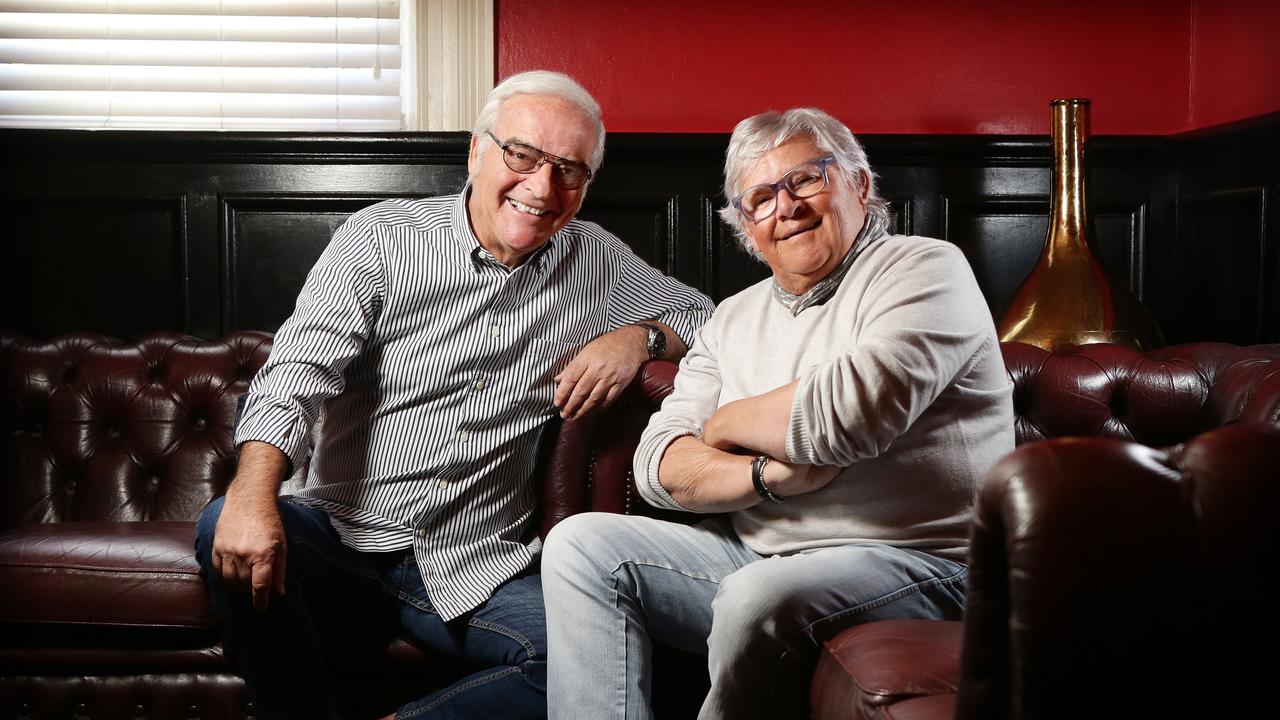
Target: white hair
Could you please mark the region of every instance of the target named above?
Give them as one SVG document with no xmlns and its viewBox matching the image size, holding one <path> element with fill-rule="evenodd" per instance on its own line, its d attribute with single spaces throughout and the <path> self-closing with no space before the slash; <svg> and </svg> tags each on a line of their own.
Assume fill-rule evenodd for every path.
<svg viewBox="0 0 1280 720">
<path fill-rule="evenodd" d="M 724 193 L 728 202 L 719 211 L 721 218 L 733 229 L 739 245 L 752 256 L 763 260 L 747 233 L 748 220 L 733 206 L 732 199 L 741 191 L 739 184 L 746 171 L 766 154 L 801 135 L 807 136 L 819 150 L 834 156 L 842 172 L 839 177 L 857 192 L 865 188 L 867 193 L 866 208 L 868 214 L 877 214 L 888 221 L 888 203 L 877 193 L 874 175 L 862 146 L 847 126 L 823 111 L 815 108 L 794 108 L 784 112 L 770 111 L 742 120 L 733 130 L 726 155 Z"/>
<path fill-rule="evenodd" d="M 601 119 L 601 110 L 594 98 L 577 82 L 565 74 L 542 70 L 534 70 L 520 73 L 507 78 L 490 92 L 485 105 L 477 116 L 472 132 L 472 137 L 481 141 L 491 141 L 486 134 L 496 123 L 501 105 L 510 98 L 521 95 L 549 96 L 561 99 L 580 109 L 590 120 L 596 131 L 596 143 L 587 162 L 593 173 L 598 170 L 603 160 L 605 137 L 605 129 Z"/>
</svg>

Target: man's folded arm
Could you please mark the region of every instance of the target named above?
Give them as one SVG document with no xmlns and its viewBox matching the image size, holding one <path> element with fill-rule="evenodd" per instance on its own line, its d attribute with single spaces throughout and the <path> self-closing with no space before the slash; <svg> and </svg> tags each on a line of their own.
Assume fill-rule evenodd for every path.
<svg viewBox="0 0 1280 720">
<path fill-rule="evenodd" d="M 908 429 L 962 373 L 966 372 L 995 337 L 989 310 L 964 256 L 957 248 L 940 244 L 912 254 L 871 284 L 865 296 L 874 304 L 864 312 L 863 330 L 851 343 L 849 351 L 815 367 L 798 380 L 791 406 L 785 456 L 794 462 L 850 465 L 861 459 L 877 456 Z"/>
</svg>

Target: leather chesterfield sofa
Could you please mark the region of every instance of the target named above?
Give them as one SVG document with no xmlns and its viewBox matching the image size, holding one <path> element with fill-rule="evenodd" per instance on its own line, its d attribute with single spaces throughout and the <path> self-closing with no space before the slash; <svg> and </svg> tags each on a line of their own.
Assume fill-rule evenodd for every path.
<svg viewBox="0 0 1280 720">
<path fill-rule="evenodd" d="M 270 352 L 270 334 L 238 331 L 213 342 L 165 332 L 128 343 L 93 334 L 72 334 L 41 342 L 2 337 L 3 429 L 0 487 L 0 717 L 19 720 L 126 719 L 236 720 L 254 715 L 243 683 L 223 651 L 193 553 L 194 523 L 205 504 L 224 492 L 236 469 L 232 437 L 237 400 Z M 628 482 L 631 452 L 650 412 L 670 390 L 671 372 L 648 374 L 637 381 L 611 419 L 615 431 L 594 423 L 548 429 L 540 456 L 541 526 L 546 532 L 563 517 L 587 509 L 622 512 L 632 505 Z M 390 630 L 354 633 L 333 629 L 325 651 L 345 717 L 376 717 L 463 674 L 457 666 L 430 658 Z M 677 675 L 697 660 L 673 655 L 667 671 Z M 300 484 L 305 467 L 286 483 L 286 490 Z M 688 707 L 697 697 L 670 698 Z"/>
<path fill-rule="evenodd" d="M 1258 577 L 1263 543 L 1257 513 L 1274 508 L 1276 471 L 1280 417 L 1280 345 L 1244 347 L 1197 343 L 1141 354 L 1109 345 L 1051 354 L 1024 345 L 1003 346 L 1014 383 L 1020 449 L 999 465 L 984 486 L 975 523 L 969 611 L 963 623 L 876 623 L 847 631 L 828 642 L 812 687 L 814 717 L 950 716 L 957 698 L 988 697 L 969 717 L 1029 717 L 1022 704 L 1052 700 L 1070 684 L 1077 697 L 1101 697 L 1085 668 L 1101 667 L 1101 678 L 1114 682 L 1121 662 L 1139 657 L 1183 669 L 1188 632 L 1210 635 L 1241 629 L 1232 623 L 1264 613 L 1261 605 L 1226 608 L 1240 592 L 1203 602 L 1232 612 L 1215 625 L 1187 622 L 1186 607 L 1248 567 Z M 0 482 L 0 718 L 245 718 L 253 716 L 243 683 L 223 652 L 192 551 L 194 520 L 207 502 L 224 491 L 236 468 L 231 439 L 236 400 L 269 353 L 271 337 L 264 333 L 236 332 L 213 342 L 165 332 L 128 343 L 85 333 L 41 341 L 0 337 L 4 435 Z M 562 518 L 586 510 L 658 514 L 637 499 L 629 463 L 641 429 L 672 387 L 675 365 L 651 361 L 611 412 L 548 428 L 538 470 L 543 534 Z M 374 717 L 457 676 L 459 669 L 434 660 L 391 632 L 333 630 L 325 648 L 344 711 L 351 717 Z M 657 666 L 655 705 L 660 717 L 687 716 L 696 711 L 701 659 L 670 653 Z M 1067 507 L 1064 518 L 1038 519 L 1044 508 Z M 960 651 L 973 688 L 960 681 Z M 1028 597 L 1026 571 L 1040 579 Z M 1116 656 L 1132 640 L 1149 644 Z M 1107 583 L 1122 587 L 1107 602 Z M 1093 438 L 1032 442 L 1062 436 Z"/>
</svg>

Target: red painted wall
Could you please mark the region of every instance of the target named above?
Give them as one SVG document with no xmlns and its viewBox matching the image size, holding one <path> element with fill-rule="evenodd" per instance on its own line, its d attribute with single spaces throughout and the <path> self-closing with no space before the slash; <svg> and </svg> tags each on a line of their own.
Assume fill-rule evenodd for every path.
<svg viewBox="0 0 1280 720">
<path fill-rule="evenodd" d="M 726 132 L 741 118 L 769 108 L 815 105 L 835 114 L 860 133 L 1048 133 L 1051 98 L 1086 97 L 1093 99 L 1093 131 L 1099 134 L 1163 134 L 1280 109 L 1275 70 L 1280 60 L 1275 23 L 1261 28 L 1253 16 L 1275 17 L 1275 0 L 1229 0 L 1222 9 L 1212 0 L 1078 0 L 1045 4 L 1023 0 L 917 0 L 913 3 L 802 1 L 793 2 L 656 0 L 496 0 L 498 78 L 535 67 L 564 71 L 580 80 L 602 103 L 606 125 L 613 131 Z M 1230 69 L 1243 60 L 1273 69 L 1270 74 L 1231 75 Z M 1193 42 L 1205 64 L 1192 73 Z M 1242 31 L 1251 42 L 1233 43 Z M 1217 47 L 1232 38 L 1231 51 Z"/>
<path fill-rule="evenodd" d="M 1191 81 L 1188 126 L 1197 128 L 1229 122 L 1280 110 L 1280 1 L 1252 2 L 1248 0 L 1193 0 L 1191 47 Z"/>
</svg>

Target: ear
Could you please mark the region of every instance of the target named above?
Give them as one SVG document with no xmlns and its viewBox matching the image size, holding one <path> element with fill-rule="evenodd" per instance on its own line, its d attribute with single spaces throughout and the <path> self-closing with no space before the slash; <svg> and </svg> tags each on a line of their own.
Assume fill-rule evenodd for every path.
<svg viewBox="0 0 1280 720">
<path fill-rule="evenodd" d="M 480 136 L 473 134 L 470 141 L 470 147 L 468 159 L 468 177 L 475 177 L 479 169 L 480 157 L 481 152 L 480 147 Z"/>
<path fill-rule="evenodd" d="M 869 196 L 869 188 L 871 180 L 869 173 L 864 170 L 861 174 L 861 180 L 858 184 L 859 198 L 863 205 L 865 206 Z"/>
</svg>

